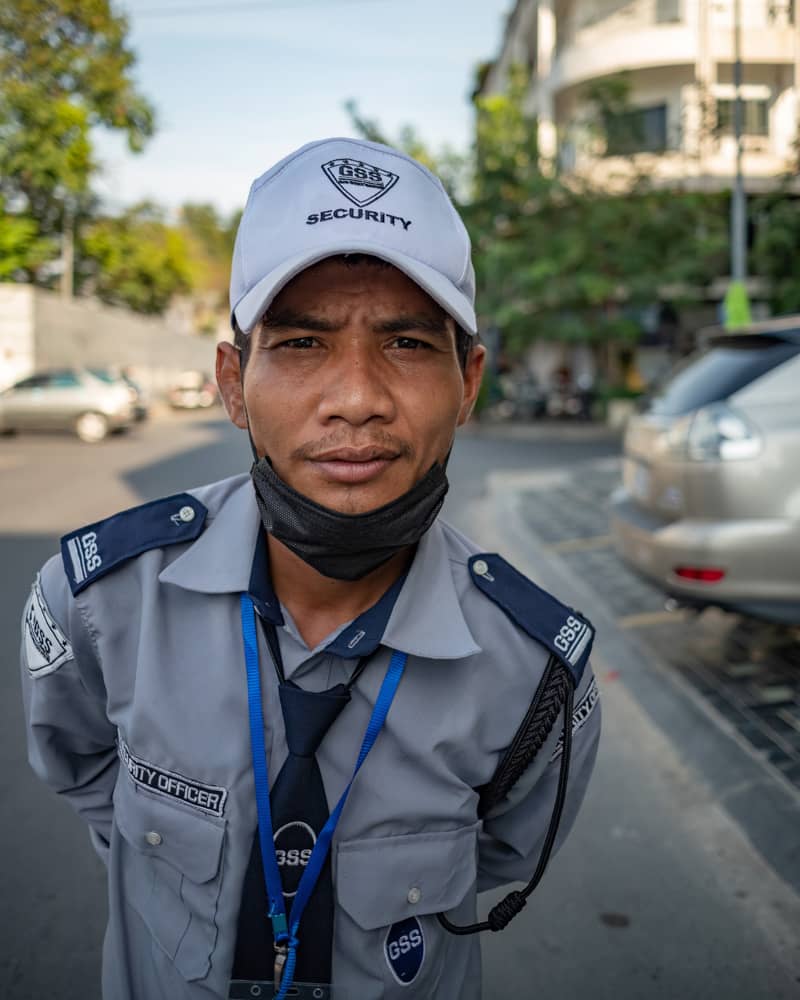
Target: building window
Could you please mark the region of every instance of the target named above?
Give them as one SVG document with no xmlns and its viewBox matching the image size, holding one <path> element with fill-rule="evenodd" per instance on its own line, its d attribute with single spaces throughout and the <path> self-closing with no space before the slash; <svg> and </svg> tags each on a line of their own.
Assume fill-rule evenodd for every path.
<svg viewBox="0 0 800 1000">
<path fill-rule="evenodd" d="M 681 17 L 681 0 L 656 0 L 655 9 L 655 17 L 656 23 L 672 23 L 680 21 Z"/>
<path fill-rule="evenodd" d="M 628 155 L 640 152 L 663 152 L 667 147 L 667 108 L 665 104 L 606 115 L 605 123 L 606 143 L 606 155 Z"/>
<path fill-rule="evenodd" d="M 769 132 L 768 113 L 768 100 L 742 100 L 742 135 L 768 136 Z M 717 99 L 717 132 L 726 136 L 734 133 L 734 115 L 735 101 L 731 99 Z"/>
</svg>

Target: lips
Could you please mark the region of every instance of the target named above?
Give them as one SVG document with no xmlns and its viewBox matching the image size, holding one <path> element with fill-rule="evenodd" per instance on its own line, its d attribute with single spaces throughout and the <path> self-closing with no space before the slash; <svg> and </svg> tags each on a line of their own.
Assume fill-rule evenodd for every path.
<svg viewBox="0 0 800 1000">
<path fill-rule="evenodd" d="M 369 446 L 367 447 L 343 447 L 332 449 L 310 459 L 310 461 L 322 476 L 329 481 L 353 485 L 367 483 L 381 475 L 398 456 L 398 452 L 384 447 Z"/>
<path fill-rule="evenodd" d="M 367 446 L 365 447 L 341 447 L 327 451 L 312 457 L 311 461 L 322 462 L 339 461 L 349 463 L 364 463 L 379 460 L 392 460 L 398 456 L 398 451 L 378 446 Z"/>
</svg>

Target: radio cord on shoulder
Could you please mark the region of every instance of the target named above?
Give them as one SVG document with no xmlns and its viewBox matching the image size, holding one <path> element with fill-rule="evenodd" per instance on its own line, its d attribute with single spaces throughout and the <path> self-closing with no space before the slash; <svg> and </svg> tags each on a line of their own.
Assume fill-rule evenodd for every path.
<svg viewBox="0 0 800 1000">
<path fill-rule="evenodd" d="M 537 887 L 543 876 L 555 842 L 566 797 L 572 742 L 572 720 L 574 700 L 574 683 L 571 674 L 555 656 L 550 655 L 544 677 L 506 755 L 491 781 L 481 791 L 479 815 L 483 816 L 507 794 L 544 744 L 562 707 L 564 712 L 562 736 L 562 752 L 557 790 L 550 821 L 537 866 L 532 878 L 522 890 L 514 890 L 491 909 L 486 920 L 468 925 L 454 925 L 443 913 L 436 914 L 440 924 L 449 932 L 456 935 L 467 935 L 489 930 L 496 932 L 504 929 L 508 924 L 525 906 L 528 898 Z"/>
</svg>

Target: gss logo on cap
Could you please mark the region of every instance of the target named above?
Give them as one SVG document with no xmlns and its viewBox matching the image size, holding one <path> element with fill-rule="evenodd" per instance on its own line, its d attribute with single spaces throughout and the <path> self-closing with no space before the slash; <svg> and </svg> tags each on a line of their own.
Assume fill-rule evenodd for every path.
<svg viewBox="0 0 800 1000">
<path fill-rule="evenodd" d="M 397 182 L 399 178 L 397 174 L 355 158 L 336 158 L 322 165 L 322 170 L 337 190 L 355 204 L 362 207 L 369 205 L 387 193 Z"/>
</svg>

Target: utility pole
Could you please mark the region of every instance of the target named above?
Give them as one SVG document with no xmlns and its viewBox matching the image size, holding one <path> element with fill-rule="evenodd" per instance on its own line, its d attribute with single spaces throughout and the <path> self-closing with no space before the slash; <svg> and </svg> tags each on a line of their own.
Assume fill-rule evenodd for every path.
<svg viewBox="0 0 800 1000">
<path fill-rule="evenodd" d="M 741 92 L 742 78 L 741 39 L 741 0 L 733 0 L 734 38 L 734 96 L 733 119 L 736 154 L 735 179 L 731 202 L 730 235 L 730 260 L 731 280 L 725 299 L 725 326 L 730 330 L 749 325 L 751 318 L 746 286 L 746 260 L 747 248 L 746 201 L 742 166 L 743 156 L 743 105 Z"/>
<path fill-rule="evenodd" d="M 62 238 L 62 270 L 60 278 L 60 290 L 62 298 L 72 299 L 74 291 L 74 236 L 75 214 L 72 201 L 68 197 L 65 201 L 64 210 Z"/>
<path fill-rule="evenodd" d="M 741 45 L 741 0 L 733 0 L 734 10 L 734 111 L 733 118 L 736 153 L 736 170 L 731 209 L 731 277 L 734 282 L 744 282 L 747 276 L 746 271 L 746 200 L 744 185 L 742 164 L 743 158 L 743 104 L 741 92 L 742 76 Z"/>
</svg>

